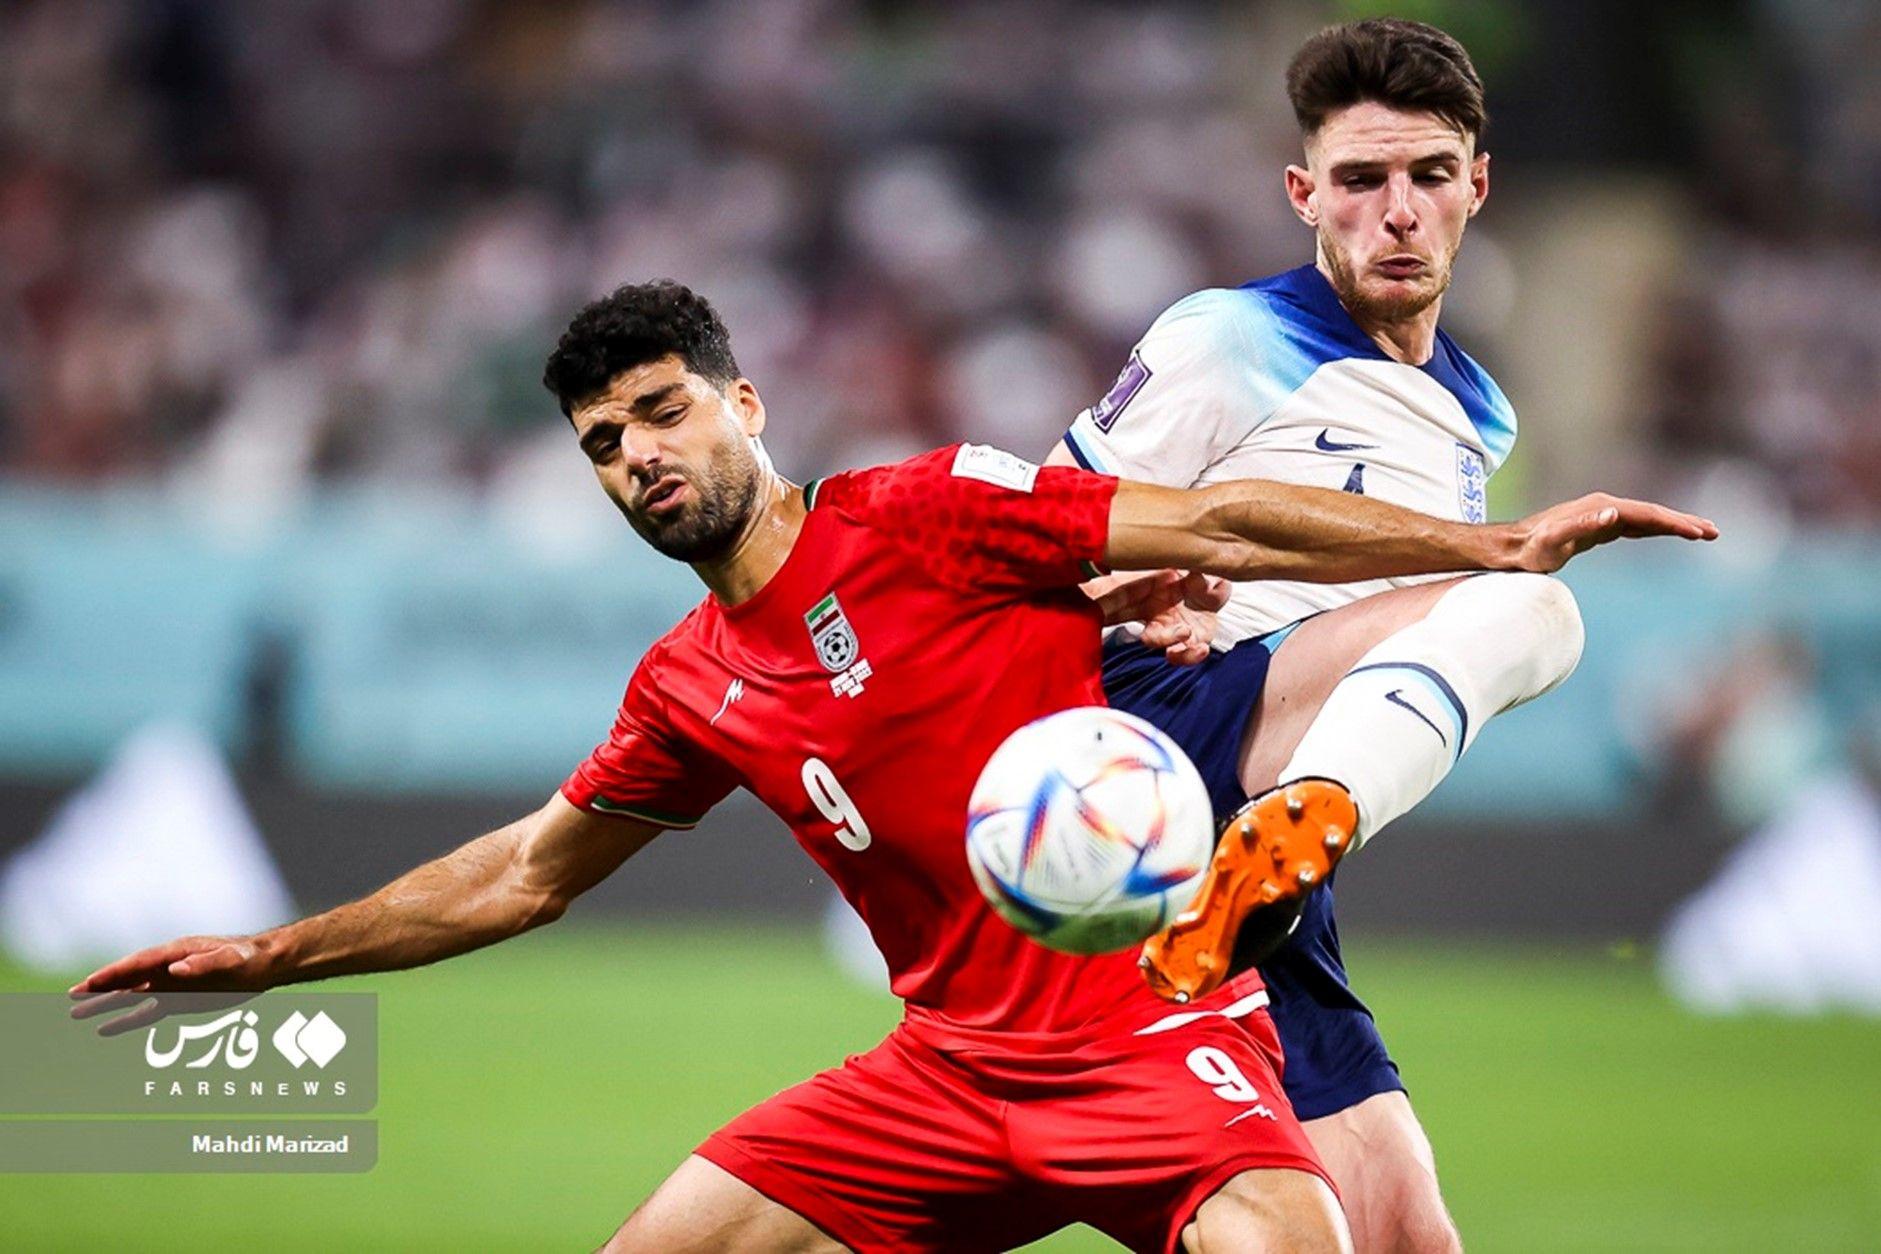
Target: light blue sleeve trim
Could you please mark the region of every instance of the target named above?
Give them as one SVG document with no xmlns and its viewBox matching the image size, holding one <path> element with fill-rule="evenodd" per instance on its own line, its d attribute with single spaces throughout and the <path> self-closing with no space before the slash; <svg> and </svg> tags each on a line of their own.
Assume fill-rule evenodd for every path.
<svg viewBox="0 0 1881 1254">
<path fill-rule="evenodd" d="M 1485 373 L 1481 376 L 1491 390 L 1492 405 L 1486 420 L 1477 423 L 1478 431 L 1484 443 L 1485 457 L 1490 474 L 1497 470 L 1511 453 L 1517 437 L 1517 422 L 1514 409 L 1493 379 Z"/>
<path fill-rule="evenodd" d="M 1089 421 L 1088 411 L 1080 415 L 1067 431 L 1064 438 L 1067 448 L 1080 466 L 1096 473 L 1114 475 L 1115 473 L 1097 450 L 1094 441 L 1080 434 L 1079 425 Z"/>
</svg>

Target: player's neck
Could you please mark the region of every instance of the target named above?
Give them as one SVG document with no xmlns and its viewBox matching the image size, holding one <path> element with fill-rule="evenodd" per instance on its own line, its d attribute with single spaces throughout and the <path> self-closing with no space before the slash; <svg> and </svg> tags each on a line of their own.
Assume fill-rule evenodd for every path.
<svg viewBox="0 0 1881 1254">
<path fill-rule="evenodd" d="M 807 510 L 803 490 L 767 470 L 747 524 L 724 557 L 710 562 L 691 563 L 695 572 L 722 605 L 732 606 L 749 599 L 775 576 L 788 557 L 802 529 Z"/>
<path fill-rule="evenodd" d="M 1441 303 L 1441 297 L 1416 314 L 1402 320 L 1382 321 L 1367 319 L 1354 313 L 1354 320 L 1382 352 L 1397 362 L 1414 366 L 1422 366 L 1431 359 L 1435 351 L 1437 327 Z"/>
</svg>

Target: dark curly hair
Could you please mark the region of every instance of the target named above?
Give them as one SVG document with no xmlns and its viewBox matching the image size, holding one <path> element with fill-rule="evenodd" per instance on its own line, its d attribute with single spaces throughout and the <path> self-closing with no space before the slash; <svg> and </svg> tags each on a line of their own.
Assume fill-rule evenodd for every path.
<svg viewBox="0 0 1881 1254">
<path fill-rule="evenodd" d="M 1430 112 L 1474 139 L 1480 137 L 1487 124 L 1483 84 L 1464 47 L 1449 34 L 1425 23 L 1393 18 L 1376 18 L 1329 27 L 1309 38 L 1292 59 L 1286 78 L 1288 95 L 1303 135 L 1312 136 L 1333 112 L 1366 100 L 1401 109 Z"/>
<path fill-rule="evenodd" d="M 603 391 L 619 372 L 677 353 L 688 369 L 722 388 L 742 375 L 732 353 L 729 333 L 710 303 L 687 287 L 670 279 L 623 286 L 583 307 L 571 321 L 545 364 L 543 383 L 556 396 L 564 415 L 571 415 L 576 404 Z"/>
</svg>

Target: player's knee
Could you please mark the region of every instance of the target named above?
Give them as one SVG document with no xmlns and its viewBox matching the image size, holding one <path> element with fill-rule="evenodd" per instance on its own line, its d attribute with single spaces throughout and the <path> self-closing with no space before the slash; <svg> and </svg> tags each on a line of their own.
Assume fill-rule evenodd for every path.
<svg viewBox="0 0 1881 1254">
<path fill-rule="evenodd" d="M 735 1254 L 745 1251 L 762 1251 L 766 1254 L 836 1254 L 845 1248 L 807 1221 L 710 1161 L 694 1156 L 685 1160 L 627 1219 L 602 1248 L 600 1254 Z"/>
<path fill-rule="evenodd" d="M 1440 1204 L 1432 1211 L 1420 1213 L 1416 1218 L 1412 1230 L 1414 1243 L 1411 1248 L 1417 1254 L 1462 1254 L 1463 1248 L 1459 1232 L 1447 1211 Z"/>
<path fill-rule="evenodd" d="M 637 1207 L 599 1250 L 597 1254 L 650 1254 L 654 1251 L 689 1251 L 699 1248 L 695 1231 L 696 1219 L 685 1204 L 676 1205 L 670 1191 L 660 1190 Z"/>
<path fill-rule="evenodd" d="M 1308 1254 L 1351 1254 L 1352 1244 L 1342 1212 L 1330 1187 L 1316 1175 L 1300 1170 L 1252 1170 L 1237 1175 L 1205 1201 L 1183 1233 L 1183 1244 L 1190 1254 L 1239 1254 L 1257 1251 L 1287 1251 Z"/>
<path fill-rule="evenodd" d="M 1584 625 L 1576 598 L 1569 586 L 1553 576 L 1518 572 L 1507 577 L 1520 583 L 1520 599 L 1533 620 L 1535 648 L 1539 663 L 1537 670 L 1543 692 L 1556 686 L 1570 675 L 1580 661 L 1585 641 Z"/>
<path fill-rule="evenodd" d="M 1376 1254 L 1463 1254 L 1460 1234 L 1444 1205 L 1433 1175 L 1396 1199 L 1397 1204 L 1385 1216 L 1384 1231 L 1375 1231 L 1365 1248 Z"/>
<path fill-rule="evenodd" d="M 1466 580 L 1444 598 L 1443 606 L 1468 618 L 1487 648 L 1476 656 L 1504 656 L 1510 672 L 1498 687 L 1511 704 L 1519 704 L 1554 689 L 1571 674 L 1579 662 L 1585 642 L 1584 626 L 1576 598 L 1566 584 L 1551 576 L 1525 572 L 1496 573 Z"/>
<path fill-rule="evenodd" d="M 663 1218 L 657 1210 L 650 1212 L 644 1204 L 633 1212 L 598 1250 L 596 1254 L 637 1254 L 658 1248 L 671 1234 L 664 1230 Z"/>
<path fill-rule="evenodd" d="M 1366 1254 L 1456 1254 L 1462 1243 L 1443 1201 L 1431 1147 L 1404 1092 L 1379 1093 L 1336 1113 L 1310 1121 L 1306 1126 L 1316 1149 L 1340 1186 L 1355 1246 Z"/>
</svg>

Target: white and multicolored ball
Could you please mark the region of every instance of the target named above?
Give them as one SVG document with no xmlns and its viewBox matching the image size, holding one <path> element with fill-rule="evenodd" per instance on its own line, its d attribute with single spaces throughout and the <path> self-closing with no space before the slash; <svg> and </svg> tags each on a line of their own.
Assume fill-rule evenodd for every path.
<svg viewBox="0 0 1881 1254">
<path fill-rule="evenodd" d="M 1193 764 L 1170 738 L 1139 717 L 1104 707 L 1075 707 L 1036 720 L 1013 733 L 988 760 L 971 795 L 966 832 L 967 856 L 974 878 L 995 911 L 1014 927 L 1050 948 L 1076 954 L 1108 953 L 1137 945 L 1171 921 L 1194 898 L 1215 846 L 1215 824 L 1206 788 Z"/>
</svg>

